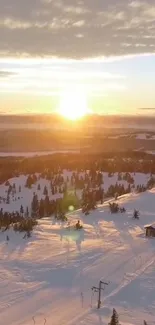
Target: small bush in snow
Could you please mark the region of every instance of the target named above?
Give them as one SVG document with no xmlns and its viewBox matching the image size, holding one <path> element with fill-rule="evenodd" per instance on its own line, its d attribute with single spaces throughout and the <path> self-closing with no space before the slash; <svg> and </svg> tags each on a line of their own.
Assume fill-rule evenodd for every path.
<svg viewBox="0 0 155 325">
<path fill-rule="evenodd" d="M 114 202 L 115 203 L 109 203 L 110 212 L 113 213 L 118 213 L 119 211 L 119 205 L 118 204 Z"/>
<path fill-rule="evenodd" d="M 14 228 L 13 226 L 14 231 L 19 232 L 29 232 L 33 230 L 34 226 L 36 226 L 38 224 L 36 220 L 31 218 L 32 219 L 24 219 L 20 222 L 14 224 Z"/>
<path fill-rule="evenodd" d="M 5 186 L 10 186 L 10 184 L 8 180 L 7 180 L 5 184 Z"/>
<path fill-rule="evenodd" d="M 135 219 L 139 219 L 139 211 L 135 209 L 133 213 L 133 218 Z"/>
</svg>

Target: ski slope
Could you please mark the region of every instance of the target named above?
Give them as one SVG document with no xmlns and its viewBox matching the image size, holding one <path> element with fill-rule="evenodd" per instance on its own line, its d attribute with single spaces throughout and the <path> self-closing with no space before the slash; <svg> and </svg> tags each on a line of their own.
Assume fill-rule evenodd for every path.
<svg viewBox="0 0 155 325">
<path fill-rule="evenodd" d="M 0 234 L 0 325 L 23 325 L 36 324 L 41 325 L 45 323 L 53 325 L 94 325 L 109 324 L 113 306 L 120 315 L 120 324 L 142 324 L 144 319 L 150 324 L 155 324 L 155 239 L 145 238 L 144 225 L 155 221 L 155 189 L 141 194 L 129 194 L 118 199 L 118 203 L 127 209 L 126 214 L 110 214 L 107 201 L 88 216 L 83 215 L 80 210 L 69 214 L 71 229 L 67 229 L 66 224 L 57 223 L 50 219 L 41 219 L 34 231 L 31 238 L 24 240 L 23 235 L 15 233 L 11 230 Z M 109 284 L 102 293 L 102 309 L 96 310 L 97 294 L 92 295 L 91 287 L 98 285 L 100 278 Z M 79 218 L 85 227 L 80 231 L 72 230 L 72 226 Z M 140 220 L 134 221 L 132 217 L 134 208 L 139 209 L 140 213 Z M 6 234 L 10 240 L 6 243 Z"/>
</svg>

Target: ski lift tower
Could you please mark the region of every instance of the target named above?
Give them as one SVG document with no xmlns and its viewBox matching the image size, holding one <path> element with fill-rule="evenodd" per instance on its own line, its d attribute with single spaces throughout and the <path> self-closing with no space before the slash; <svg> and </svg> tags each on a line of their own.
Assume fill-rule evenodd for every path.
<svg viewBox="0 0 155 325">
<path fill-rule="evenodd" d="M 103 290 L 104 292 L 105 286 L 106 286 L 110 283 L 105 282 L 100 280 L 99 285 L 98 287 L 93 286 L 92 289 L 93 292 L 98 292 L 98 297 L 97 308 L 100 309 L 101 305 L 101 291 Z M 103 284 L 103 288 L 102 286 Z"/>
</svg>

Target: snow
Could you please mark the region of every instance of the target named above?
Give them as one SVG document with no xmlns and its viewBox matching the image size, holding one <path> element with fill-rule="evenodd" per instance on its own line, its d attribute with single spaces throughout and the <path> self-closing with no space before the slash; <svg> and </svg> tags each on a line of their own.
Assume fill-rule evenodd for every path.
<svg viewBox="0 0 155 325">
<path fill-rule="evenodd" d="M 148 224 L 143 227 L 145 228 L 149 228 L 150 227 L 155 229 L 155 223 L 151 223 L 153 224 Z"/>
<path fill-rule="evenodd" d="M 141 133 L 136 135 L 136 139 L 143 140 L 155 140 L 155 135 L 145 133 Z"/>
<path fill-rule="evenodd" d="M 148 153 L 146 154 L 150 154 L 155 155 L 155 150 L 149 150 L 144 152 Z"/>
<path fill-rule="evenodd" d="M 127 137 L 132 139 L 133 137 L 133 139 L 142 140 L 155 140 L 155 134 L 145 133 L 126 133 L 128 134 L 123 133 L 125 134 L 113 135 L 108 136 L 109 139 L 116 139 L 127 138 Z"/>
<path fill-rule="evenodd" d="M 131 193 L 118 198 L 118 204 L 126 208 L 126 214 L 110 214 L 108 205 L 108 201 L 98 207 L 99 208 L 86 217 L 80 210 L 67 214 L 72 226 L 78 219 L 82 221 L 83 227 L 82 231 L 68 230 L 65 223 L 54 222 L 52 218 L 42 218 L 29 239 L 23 239 L 23 234 L 18 234 L 10 230 L 6 232 L 0 232 L 0 293 L 0 323 L 7 325 L 28 325 L 32 324 L 43 325 L 46 318 L 46 324 L 59 325 L 96 325 L 100 324 L 107 325 L 110 319 L 113 307 L 120 314 L 120 324 L 143 324 L 144 319 L 150 324 L 154 324 L 155 314 L 155 299 L 154 295 L 155 287 L 155 239 L 146 238 L 144 228 L 145 224 L 155 222 L 155 211 L 154 206 L 155 188 L 142 194 Z M 109 283 L 102 293 L 102 306 L 100 310 L 96 310 L 97 300 L 97 292 L 93 297 L 91 287 L 98 285 L 100 279 Z M 135 180 L 142 183 L 147 180 L 148 175 L 135 174 Z M 28 192 L 32 193 L 33 189 L 22 189 L 23 201 L 29 200 Z M 25 176 L 24 175 L 12 180 L 21 185 L 25 183 Z M 134 209 L 138 209 L 140 213 L 140 219 L 135 221 L 132 217 Z M 5 189 L 5 185 L 1 185 L 0 192 Z M 49 181 L 42 179 L 42 185 Z M 10 240 L 6 242 L 7 234 Z M 109 182 L 113 181 L 109 177 Z M 13 203 L 9 203 L 11 208 Z"/>
<path fill-rule="evenodd" d="M 136 139 L 142 140 L 146 140 L 147 139 L 147 135 L 145 134 L 137 134 L 136 137 Z"/>
<path fill-rule="evenodd" d="M 65 154 L 66 153 L 80 153 L 80 150 L 52 150 L 50 151 L 44 151 L 38 152 L 40 151 L 34 152 L 0 152 L 0 157 L 29 157 L 42 156 L 56 154 L 61 153 Z"/>
<path fill-rule="evenodd" d="M 18 177 L 14 177 L 9 180 L 10 185 L 16 184 L 16 193 L 14 196 L 10 195 L 10 204 L 7 204 L 6 202 L 8 187 L 4 184 L 0 184 L 0 198 L 1 196 L 0 204 L 0 208 L 3 208 L 4 211 L 11 212 L 16 211 L 20 211 L 21 204 L 26 211 L 27 206 L 30 212 L 33 195 L 33 192 L 37 194 L 39 200 L 46 197 L 43 195 L 44 187 L 46 186 L 48 190 L 49 200 L 55 200 L 62 197 L 64 195 L 58 193 L 53 196 L 51 192 L 50 181 L 46 179 L 41 178 L 39 174 L 35 174 L 38 178 L 37 182 L 33 185 L 31 189 L 25 187 L 26 182 L 28 175 L 21 175 Z M 105 192 L 107 191 L 110 185 L 123 184 L 125 189 L 129 188 L 128 187 L 128 182 L 123 180 L 118 181 L 118 174 L 114 173 L 112 177 L 108 177 L 108 172 L 103 172 L 103 177 L 104 183 L 102 186 Z M 136 173 L 130 173 L 134 180 L 135 186 L 140 185 L 146 185 L 150 178 L 150 174 Z M 67 179 L 67 176 L 71 179 L 72 172 L 70 171 L 64 170 L 62 174 L 65 180 Z M 80 199 L 82 191 L 78 190 L 77 193 Z M 41 190 L 38 190 L 38 186 L 40 183 Z M 82 176 L 85 174 L 81 172 L 79 175 Z M 21 192 L 19 192 L 19 187 L 21 187 Z M 124 175 L 124 173 L 121 174 Z"/>
</svg>

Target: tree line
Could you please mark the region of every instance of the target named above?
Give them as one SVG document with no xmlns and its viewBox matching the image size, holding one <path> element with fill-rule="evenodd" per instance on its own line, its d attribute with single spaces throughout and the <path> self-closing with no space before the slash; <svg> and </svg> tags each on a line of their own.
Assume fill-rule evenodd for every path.
<svg viewBox="0 0 155 325">
<path fill-rule="evenodd" d="M 69 170 L 75 170 L 79 172 L 89 170 L 98 170 L 111 173 L 118 172 L 133 172 L 150 173 L 155 174 L 155 157 L 152 155 L 148 155 L 144 153 L 138 152 L 112 152 L 114 153 L 102 154 L 70 154 L 72 153 L 64 154 L 58 154 L 46 156 L 29 158 L 15 158 L 11 157 L 7 158 L 0 158 L 0 182 L 2 183 L 6 181 L 10 178 L 23 174 L 43 173 L 49 170 L 58 173 L 59 171 L 64 169 Z"/>
</svg>

